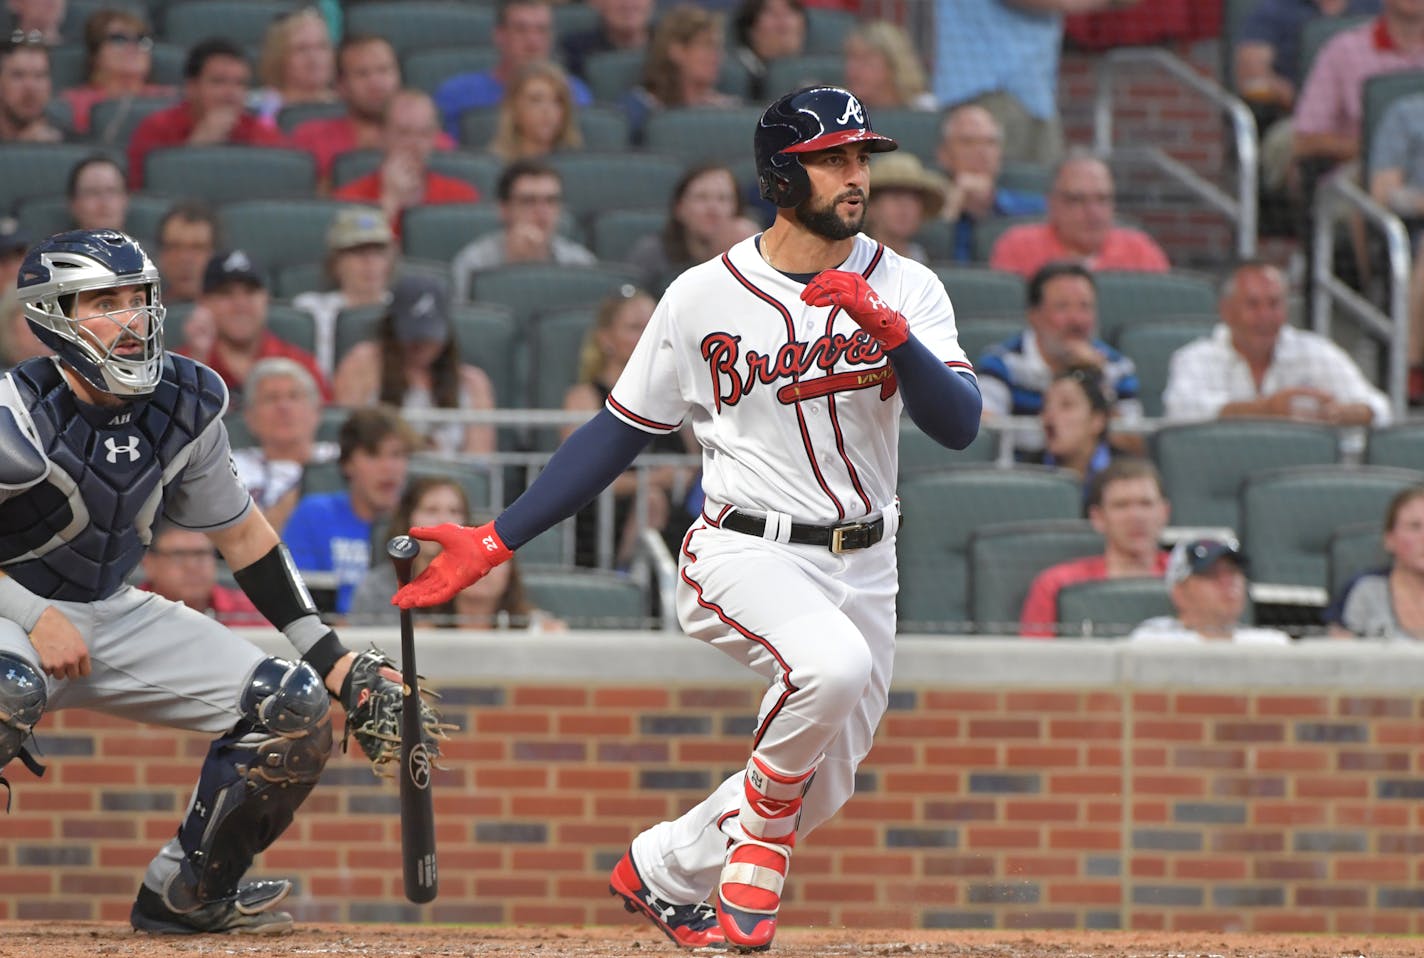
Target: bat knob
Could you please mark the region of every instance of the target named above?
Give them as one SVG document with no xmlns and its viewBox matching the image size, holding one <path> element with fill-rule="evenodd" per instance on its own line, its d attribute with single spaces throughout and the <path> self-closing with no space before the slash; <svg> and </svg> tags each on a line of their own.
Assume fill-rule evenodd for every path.
<svg viewBox="0 0 1424 958">
<path fill-rule="evenodd" d="M 389 557 L 398 560 L 412 560 L 419 552 L 419 543 L 409 535 L 397 535 L 387 541 L 386 550 Z"/>
</svg>

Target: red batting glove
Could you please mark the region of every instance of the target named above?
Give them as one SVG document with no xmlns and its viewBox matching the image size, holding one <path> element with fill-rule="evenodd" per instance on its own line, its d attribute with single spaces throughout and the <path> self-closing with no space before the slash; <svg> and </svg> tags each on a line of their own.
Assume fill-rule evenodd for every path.
<svg viewBox="0 0 1424 958">
<path fill-rule="evenodd" d="M 409 534 L 416 539 L 435 542 L 443 547 L 425 571 L 395 593 L 391 603 L 404 609 L 437 605 L 449 601 L 458 593 L 483 577 L 494 567 L 508 560 L 514 554 L 501 542 L 492 522 L 476 528 L 447 523 L 431 527 L 414 527 Z"/>
<path fill-rule="evenodd" d="M 840 270 L 824 270 L 815 276 L 805 287 L 799 296 L 803 302 L 813 306 L 839 306 L 864 330 L 880 342 L 888 352 L 905 343 L 909 335 L 908 323 L 903 315 L 889 307 L 859 273 Z"/>
</svg>

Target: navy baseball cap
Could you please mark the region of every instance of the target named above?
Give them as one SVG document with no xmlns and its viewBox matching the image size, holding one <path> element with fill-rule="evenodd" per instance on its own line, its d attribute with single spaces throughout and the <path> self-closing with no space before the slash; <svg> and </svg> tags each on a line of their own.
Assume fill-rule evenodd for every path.
<svg viewBox="0 0 1424 958">
<path fill-rule="evenodd" d="M 429 277 L 412 275 L 399 278 L 393 286 L 390 310 L 397 340 L 403 343 L 422 342 L 444 342 L 449 338 L 451 327 L 448 290 L 439 280 Z"/>
<path fill-rule="evenodd" d="M 1192 575 L 1206 572 L 1218 561 L 1224 558 L 1230 559 L 1244 570 L 1246 566 L 1246 559 L 1235 540 L 1228 538 L 1200 538 L 1177 543 L 1170 554 L 1164 576 L 1166 583 L 1170 588 L 1184 581 Z"/>
<path fill-rule="evenodd" d="M 244 251 L 240 250 L 220 251 L 210 258 L 203 275 L 202 292 L 208 293 L 223 287 L 233 282 L 241 282 L 253 287 L 265 287 L 264 279 L 250 258 Z"/>
</svg>

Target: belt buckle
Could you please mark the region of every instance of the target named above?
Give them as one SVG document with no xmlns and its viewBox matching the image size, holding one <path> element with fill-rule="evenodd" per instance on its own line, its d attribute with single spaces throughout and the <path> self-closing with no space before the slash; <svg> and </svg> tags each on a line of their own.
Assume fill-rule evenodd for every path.
<svg viewBox="0 0 1424 958">
<path fill-rule="evenodd" d="M 871 527 L 868 523 L 858 522 L 836 526 L 831 529 L 831 538 L 829 548 L 832 553 L 839 554 L 868 547 Z"/>
</svg>

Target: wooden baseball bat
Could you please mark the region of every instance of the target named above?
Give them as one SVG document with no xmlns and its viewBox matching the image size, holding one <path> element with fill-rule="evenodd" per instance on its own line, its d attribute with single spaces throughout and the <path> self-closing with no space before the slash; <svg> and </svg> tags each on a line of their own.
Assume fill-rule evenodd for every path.
<svg viewBox="0 0 1424 958">
<path fill-rule="evenodd" d="M 437 896 L 438 878 L 431 782 L 433 770 L 433 761 L 421 739 L 421 711 L 411 611 L 400 609 L 401 657 L 403 685 L 399 786 L 404 891 L 407 898 L 414 903 L 428 903 Z M 419 544 L 409 536 L 401 535 L 390 539 L 387 544 L 387 553 L 393 564 L 399 585 L 404 586 L 410 579 L 412 562 L 419 550 Z"/>
</svg>

